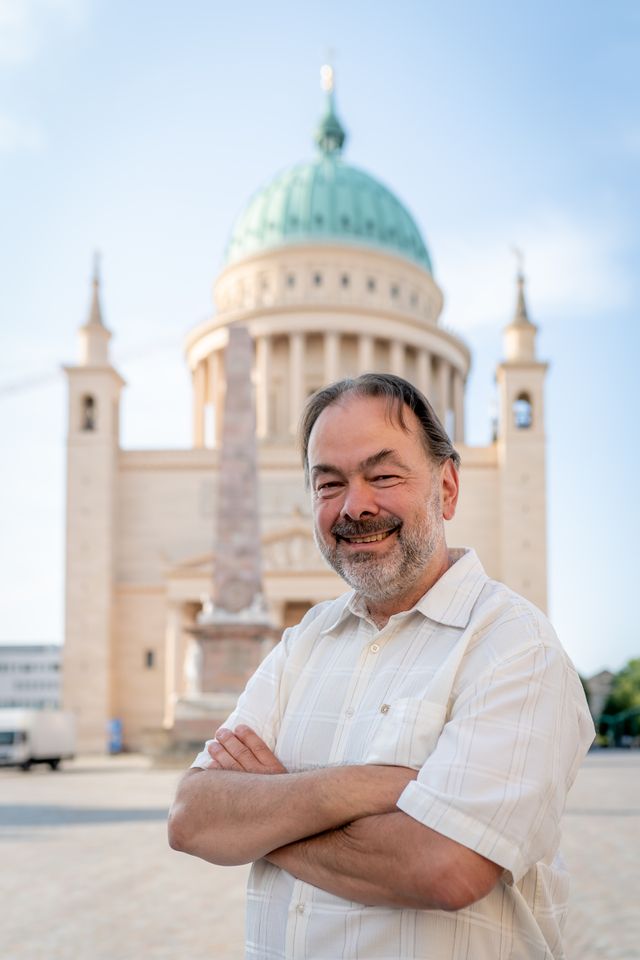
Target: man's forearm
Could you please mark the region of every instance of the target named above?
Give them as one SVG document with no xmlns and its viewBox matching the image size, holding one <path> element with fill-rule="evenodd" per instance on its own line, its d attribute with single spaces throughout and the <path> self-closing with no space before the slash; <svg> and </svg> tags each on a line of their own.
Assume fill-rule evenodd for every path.
<svg viewBox="0 0 640 960">
<path fill-rule="evenodd" d="M 191 770 L 183 779 L 170 815 L 169 834 L 172 847 L 215 863 L 226 865 L 244 863 L 261 858 L 271 851 L 301 839 L 344 825 L 352 820 L 392 810 L 405 785 L 416 774 L 401 768 L 360 765 L 328 768 L 300 773 L 273 776 L 221 770 Z"/>
<path fill-rule="evenodd" d="M 337 896 L 366 905 L 434 909 L 459 909 L 486 895 L 498 880 L 502 872 L 500 867 L 476 853 L 426 827 L 399 811 L 364 818 L 338 829 L 288 845 L 269 854 L 266 859 L 300 879 Z"/>
</svg>

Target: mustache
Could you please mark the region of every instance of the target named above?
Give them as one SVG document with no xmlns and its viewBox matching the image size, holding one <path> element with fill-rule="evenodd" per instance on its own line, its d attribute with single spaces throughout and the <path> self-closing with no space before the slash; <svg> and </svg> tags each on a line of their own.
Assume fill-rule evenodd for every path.
<svg viewBox="0 0 640 960">
<path fill-rule="evenodd" d="M 384 532 L 395 531 L 401 527 L 402 522 L 398 517 L 392 516 L 381 517 L 358 521 L 342 519 L 337 521 L 331 528 L 331 533 L 336 539 L 341 538 L 363 537 Z"/>
</svg>

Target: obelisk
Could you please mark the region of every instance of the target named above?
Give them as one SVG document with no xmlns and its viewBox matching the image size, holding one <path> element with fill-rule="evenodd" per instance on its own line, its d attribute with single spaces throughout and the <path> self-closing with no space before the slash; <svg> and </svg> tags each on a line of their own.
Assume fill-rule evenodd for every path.
<svg viewBox="0 0 640 960">
<path fill-rule="evenodd" d="M 230 326 L 224 364 L 226 386 L 219 463 L 212 587 L 193 628 L 189 631 L 197 644 L 192 657 L 192 671 L 197 672 L 196 689 L 177 701 L 174 735 L 179 739 L 195 739 L 212 735 L 216 725 L 225 719 L 247 681 L 279 636 L 269 619 L 263 597 L 257 447 L 251 377 L 253 358 L 253 343 L 247 328 Z"/>
<path fill-rule="evenodd" d="M 201 622 L 208 622 L 212 615 L 225 613 L 234 618 L 262 603 L 262 571 L 255 411 L 251 380 L 253 356 L 253 342 L 247 328 L 231 326 L 229 330 L 229 338 L 224 363 L 226 386 L 219 465 L 219 477 L 216 514 L 217 524 L 214 553 L 213 611 L 203 612 Z"/>
</svg>

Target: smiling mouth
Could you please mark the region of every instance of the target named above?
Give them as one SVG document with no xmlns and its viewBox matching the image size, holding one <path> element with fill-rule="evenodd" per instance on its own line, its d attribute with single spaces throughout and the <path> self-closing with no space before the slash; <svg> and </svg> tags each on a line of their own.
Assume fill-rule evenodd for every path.
<svg viewBox="0 0 640 960">
<path fill-rule="evenodd" d="M 352 544 L 363 544 L 381 541 L 389 537 L 393 533 L 398 529 L 396 528 L 390 530 L 372 534 L 368 536 L 356 537 L 339 537 L 339 539 Z"/>
</svg>

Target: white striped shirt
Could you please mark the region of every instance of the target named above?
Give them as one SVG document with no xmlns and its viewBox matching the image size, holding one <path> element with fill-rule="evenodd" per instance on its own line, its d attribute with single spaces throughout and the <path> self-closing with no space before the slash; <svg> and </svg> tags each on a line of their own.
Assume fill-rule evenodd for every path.
<svg viewBox="0 0 640 960">
<path fill-rule="evenodd" d="M 381 631 L 368 618 L 365 605 L 352 593 L 312 608 L 297 627 L 289 629 L 249 682 L 226 726 L 250 725 L 266 742 L 290 772 L 331 765 L 369 763 L 403 765 L 421 771 L 399 797 L 398 808 L 434 830 L 461 843 L 505 868 L 503 877 L 487 897 L 457 912 L 364 906 L 327 893 L 262 860 L 254 864 L 247 889 L 247 957 L 256 960 L 562 960 L 561 932 L 567 903 L 568 877 L 558 850 L 561 817 L 568 789 L 595 734 L 580 682 L 546 618 L 527 601 L 487 577 L 474 551 L 452 550 L 453 565 L 411 610 L 393 616 Z M 193 764 L 206 767 L 209 757 L 205 749 Z"/>
</svg>

